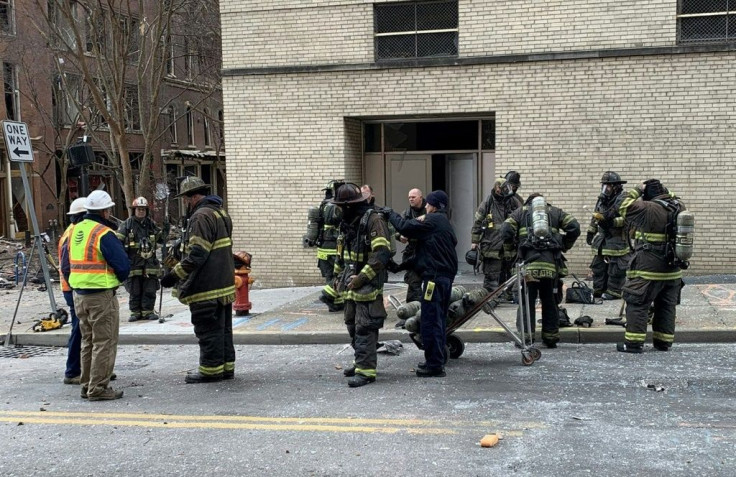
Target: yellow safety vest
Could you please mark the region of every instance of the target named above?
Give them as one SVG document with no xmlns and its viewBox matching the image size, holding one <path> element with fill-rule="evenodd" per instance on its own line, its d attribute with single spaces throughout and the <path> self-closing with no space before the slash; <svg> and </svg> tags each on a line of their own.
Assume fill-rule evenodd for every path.
<svg viewBox="0 0 736 477">
<path fill-rule="evenodd" d="M 70 224 L 64 232 L 60 238 L 58 246 L 58 252 L 59 274 L 60 283 L 62 291 L 72 291 L 71 287 L 61 272 L 61 265 L 62 251 L 66 243 L 71 235 L 74 228 L 74 224 Z"/>
<path fill-rule="evenodd" d="M 69 284 L 74 289 L 111 289 L 121 285 L 114 271 L 107 263 L 102 255 L 100 244 L 102 237 L 107 233 L 115 233 L 112 229 L 92 220 L 87 219 L 75 225 L 69 248 L 70 273 Z"/>
</svg>

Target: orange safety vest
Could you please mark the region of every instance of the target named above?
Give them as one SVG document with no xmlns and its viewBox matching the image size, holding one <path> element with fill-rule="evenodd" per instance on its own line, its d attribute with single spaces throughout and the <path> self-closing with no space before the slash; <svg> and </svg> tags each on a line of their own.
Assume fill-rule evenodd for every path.
<svg viewBox="0 0 736 477">
<path fill-rule="evenodd" d="M 58 250 L 59 276 L 62 291 L 67 292 L 72 291 L 71 287 L 61 272 L 61 267 L 62 251 L 72 233 L 74 228 L 74 224 L 70 224 L 64 232 L 60 238 L 58 245 Z"/>
<path fill-rule="evenodd" d="M 75 225 L 69 248 L 70 273 L 69 284 L 74 289 L 110 289 L 118 287 L 120 283 L 113 269 L 108 265 L 101 252 L 100 243 L 103 236 L 107 233 L 115 233 L 112 229 L 95 221 L 87 219 Z"/>
</svg>

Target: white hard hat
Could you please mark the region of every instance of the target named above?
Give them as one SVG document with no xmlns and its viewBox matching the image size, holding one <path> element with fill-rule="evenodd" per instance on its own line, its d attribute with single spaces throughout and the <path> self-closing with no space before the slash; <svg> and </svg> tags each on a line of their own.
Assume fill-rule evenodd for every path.
<svg viewBox="0 0 736 477">
<path fill-rule="evenodd" d="M 86 197 L 79 197 L 73 201 L 70 205 L 69 211 L 68 211 L 67 215 L 74 215 L 87 212 L 84 205 L 86 201 Z"/>
<path fill-rule="evenodd" d="M 115 205 L 108 193 L 102 190 L 96 190 L 91 192 L 87 198 L 84 205 L 85 209 L 97 211 L 98 210 L 104 210 L 110 208 Z"/>
<path fill-rule="evenodd" d="M 145 197 L 141 196 L 133 200 L 131 207 L 132 208 L 137 208 L 139 207 L 148 208 L 149 206 L 147 199 Z"/>
</svg>

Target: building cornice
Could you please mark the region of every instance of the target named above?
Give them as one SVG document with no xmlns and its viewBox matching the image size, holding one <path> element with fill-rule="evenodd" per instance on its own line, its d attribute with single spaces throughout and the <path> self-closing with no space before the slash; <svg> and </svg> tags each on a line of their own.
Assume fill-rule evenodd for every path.
<svg viewBox="0 0 736 477">
<path fill-rule="evenodd" d="M 228 68 L 222 70 L 222 77 L 291 74 L 379 70 L 436 67 L 445 67 L 553 61 L 579 60 L 644 56 L 689 54 L 698 53 L 731 52 L 736 51 L 736 43 L 685 45 L 666 47 L 629 48 L 613 49 L 585 50 L 557 52 L 444 58 L 422 58 L 351 64 L 323 64 L 244 68 Z"/>
</svg>

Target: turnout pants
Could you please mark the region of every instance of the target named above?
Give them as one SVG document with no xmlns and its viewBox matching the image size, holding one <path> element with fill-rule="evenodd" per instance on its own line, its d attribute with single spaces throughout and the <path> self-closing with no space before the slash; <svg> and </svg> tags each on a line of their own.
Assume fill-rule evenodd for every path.
<svg viewBox="0 0 736 477">
<path fill-rule="evenodd" d="M 683 283 L 681 279 L 658 281 L 651 281 L 640 278 L 635 278 L 627 281 L 623 289 L 623 296 L 626 303 L 626 316 L 627 320 L 625 336 L 625 344 L 635 347 L 642 347 L 646 339 L 648 316 L 649 307 L 653 304 L 654 314 L 652 323 L 653 343 L 658 346 L 670 348 L 674 340 L 676 311 L 676 306 L 679 302 L 680 293 Z"/>
<path fill-rule="evenodd" d="M 483 287 L 490 292 L 498 288 L 503 265 L 503 259 L 484 257 L 482 266 L 484 275 L 484 280 Z"/>
<path fill-rule="evenodd" d="M 622 288 L 626 278 L 626 272 L 629 263 L 628 256 L 620 257 L 607 257 L 596 255 L 591 262 L 590 267 L 593 273 L 593 282 L 594 294 L 598 297 L 604 292 L 616 297 L 621 297 L 622 293 Z"/>
<path fill-rule="evenodd" d="M 65 373 L 65 378 L 74 378 L 81 375 L 81 346 L 82 338 L 79 324 L 79 320 L 75 310 L 72 291 L 64 291 L 63 295 L 66 303 L 69 308 L 69 312 L 71 317 L 71 332 L 67 344 L 68 349 Z"/>
<path fill-rule="evenodd" d="M 367 302 L 349 300 L 345 300 L 345 312 L 344 319 L 354 350 L 354 364 L 356 373 L 369 377 L 376 377 L 377 357 L 377 348 L 379 331 L 383 326 L 386 313 L 383 303 L 383 296 L 379 294 L 375 300 Z"/>
<path fill-rule="evenodd" d="M 421 303 L 421 321 L 420 332 L 424 349 L 425 360 L 427 368 L 433 370 L 442 369 L 447 360 L 446 347 L 446 329 L 447 313 L 450 302 L 450 298 L 453 280 L 445 277 L 438 277 L 433 280 L 435 284 L 434 291 L 430 300 L 425 300 L 423 293 Z M 427 279 L 422 284 L 423 291 L 427 286 Z"/>
<path fill-rule="evenodd" d="M 99 395 L 108 387 L 110 378 L 113 372 L 116 357 L 119 331 L 119 303 L 114 291 L 110 289 L 90 294 L 84 294 L 74 293 L 74 303 L 79 322 L 82 340 L 81 349 L 81 372 L 80 383 L 83 390 L 87 389 L 87 396 Z"/>
<path fill-rule="evenodd" d="M 531 330 L 524 330 L 533 336 L 536 328 L 536 314 L 535 305 L 537 297 L 539 297 L 542 305 L 542 340 L 546 343 L 555 343 L 559 342 L 559 322 L 558 309 L 554 292 L 555 279 L 547 278 L 541 278 L 534 281 L 530 281 L 526 282 L 526 287 L 528 294 L 528 299 L 530 316 Z M 522 314 L 520 308 L 517 314 L 517 330 L 522 330 Z"/>
<path fill-rule="evenodd" d="M 219 299 L 190 303 L 191 321 L 194 327 L 195 336 L 198 338 L 200 350 L 199 367 L 199 373 L 204 376 L 211 376 L 226 373 L 234 373 L 235 351 L 233 343 L 232 324 L 232 303 L 223 304 Z"/>
<path fill-rule="evenodd" d="M 128 278 L 125 283 L 125 287 L 129 294 L 129 309 L 131 314 L 140 317 L 145 317 L 154 312 L 156 302 L 158 286 L 159 286 L 158 277 L 148 277 L 144 275 L 136 275 Z"/>
<path fill-rule="evenodd" d="M 422 277 L 413 270 L 407 270 L 404 276 L 404 282 L 408 285 L 406 297 L 406 303 L 414 301 L 421 301 L 423 294 Z"/>
</svg>

